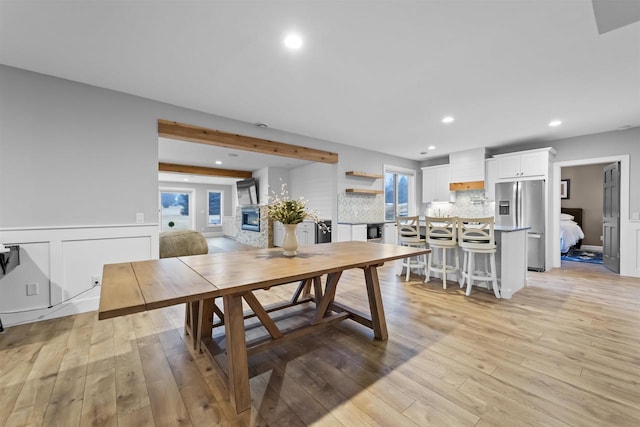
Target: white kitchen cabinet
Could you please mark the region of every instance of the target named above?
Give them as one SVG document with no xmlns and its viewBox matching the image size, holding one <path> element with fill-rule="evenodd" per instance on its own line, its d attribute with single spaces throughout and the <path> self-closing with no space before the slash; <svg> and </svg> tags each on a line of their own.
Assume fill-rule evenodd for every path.
<svg viewBox="0 0 640 427">
<path fill-rule="evenodd" d="M 273 223 L 273 245 L 276 247 L 281 247 L 284 239 L 285 230 L 283 224 L 277 221 Z"/>
<path fill-rule="evenodd" d="M 497 180 L 497 163 L 496 159 L 487 159 L 485 162 L 485 198 L 489 201 L 495 201 L 495 184 Z"/>
<path fill-rule="evenodd" d="M 495 155 L 497 166 L 497 179 L 503 180 L 506 179 L 515 179 L 531 177 L 547 177 L 549 168 L 550 154 L 555 154 L 555 150 L 548 148 L 532 150 L 506 154 Z"/>
<path fill-rule="evenodd" d="M 397 235 L 397 223 L 385 223 L 383 231 L 383 240 L 385 244 L 389 244 L 396 245 L 398 244 Z"/>
<path fill-rule="evenodd" d="M 367 241 L 367 224 L 338 224 L 337 235 L 337 242 L 350 241 Z"/>
<path fill-rule="evenodd" d="M 356 241 L 367 241 L 367 225 L 365 224 L 355 224 L 351 226 L 351 240 Z"/>
<path fill-rule="evenodd" d="M 450 176 L 450 169 L 449 165 L 442 165 L 436 166 L 422 168 L 423 180 L 423 202 L 426 203 L 436 201 L 447 202 L 451 201 L 452 194 L 449 190 Z"/>
<path fill-rule="evenodd" d="M 306 221 L 298 224 L 296 228 L 296 233 L 298 240 L 299 246 L 304 246 L 315 245 L 315 235 L 316 227 L 314 222 Z"/>
</svg>

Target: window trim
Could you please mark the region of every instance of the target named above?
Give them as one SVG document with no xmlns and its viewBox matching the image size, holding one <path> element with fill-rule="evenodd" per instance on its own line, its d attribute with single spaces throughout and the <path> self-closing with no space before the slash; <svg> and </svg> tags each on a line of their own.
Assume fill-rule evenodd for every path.
<svg viewBox="0 0 640 427">
<path fill-rule="evenodd" d="M 160 227 L 160 231 L 163 232 L 162 223 L 162 192 L 171 193 L 189 193 L 190 225 L 190 230 L 197 230 L 196 225 L 196 192 L 195 188 L 169 187 L 159 187 L 158 210 L 158 215 Z"/>
<path fill-rule="evenodd" d="M 218 227 L 222 227 L 222 223 L 224 210 L 224 190 L 215 190 L 207 189 L 206 204 L 207 202 L 206 226 L 209 228 Z M 210 210 L 209 195 L 211 193 L 220 193 L 220 224 L 210 224 L 209 221 L 210 213 L 209 208 Z"/>
<path fill-rule="evenodd" d="M 383 164 L 383 174 L 386 175 L 387 173 L 400 174 L 406 175 L 409 177 L 408 190 L 408 194 L 409 198 L 408 203 L 408 216 L 415 216 L 417 211 L 416 182 L 417 172 L 415 169 L 411 169 L 393 165 Z M 393 203 L 396 204 L 396 209 L 397 207 L 396 202 Z M 386 199 L 386 193 L 385 196 Z M 396 211 L 397 214 L 397 208 Z"/>
</svg>

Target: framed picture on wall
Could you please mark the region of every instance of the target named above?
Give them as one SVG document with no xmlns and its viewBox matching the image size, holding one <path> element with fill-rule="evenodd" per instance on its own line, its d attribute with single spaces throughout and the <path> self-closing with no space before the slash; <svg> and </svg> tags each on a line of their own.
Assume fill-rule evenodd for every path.
<svg viewBox="0 0 640 427">
<path fill-rule="evenodd" d="M 569 199 L 570 197 L 570 180 L 568 179 L 564 179 L 566 180 L 561 180 L 561 184 L 560 191 L 561 199 Z"/>
</svg>

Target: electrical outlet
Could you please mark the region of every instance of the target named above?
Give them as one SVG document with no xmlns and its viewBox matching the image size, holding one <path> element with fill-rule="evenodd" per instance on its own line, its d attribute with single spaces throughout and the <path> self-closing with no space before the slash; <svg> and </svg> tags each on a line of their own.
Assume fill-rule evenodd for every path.
<svg viewBox="0 0 640 427">
<path fill-rule="evenodd" d="M 26 295 L 29 296 L 33 296 L 38 295 L 39 292 L 38 285 L 37 283 L 31 283 L 26 285 Z"/>
<path fill-rule="evenodd" d="M 100 276 L 98 275 L 93 275 L 91 281 L 92 279 L 92 285 L 93 287 L 98 286 L 102 285 L 101 284 Z"/>
</svg>

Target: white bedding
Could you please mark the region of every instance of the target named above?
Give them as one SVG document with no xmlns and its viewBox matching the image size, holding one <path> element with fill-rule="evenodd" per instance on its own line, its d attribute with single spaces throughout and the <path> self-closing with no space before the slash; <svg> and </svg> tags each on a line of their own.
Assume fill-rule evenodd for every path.
<svg viewBox="0 0 640 427">
<path fill-rule="evenodd" d="M 560 220 L 560 243 L 561 253 L 567 253 L 571 246 L 575 245 L 580 239 L 584 238 L 584 233 L 580 226 L 575 222 L 571 220 Z"/>
</svg>

